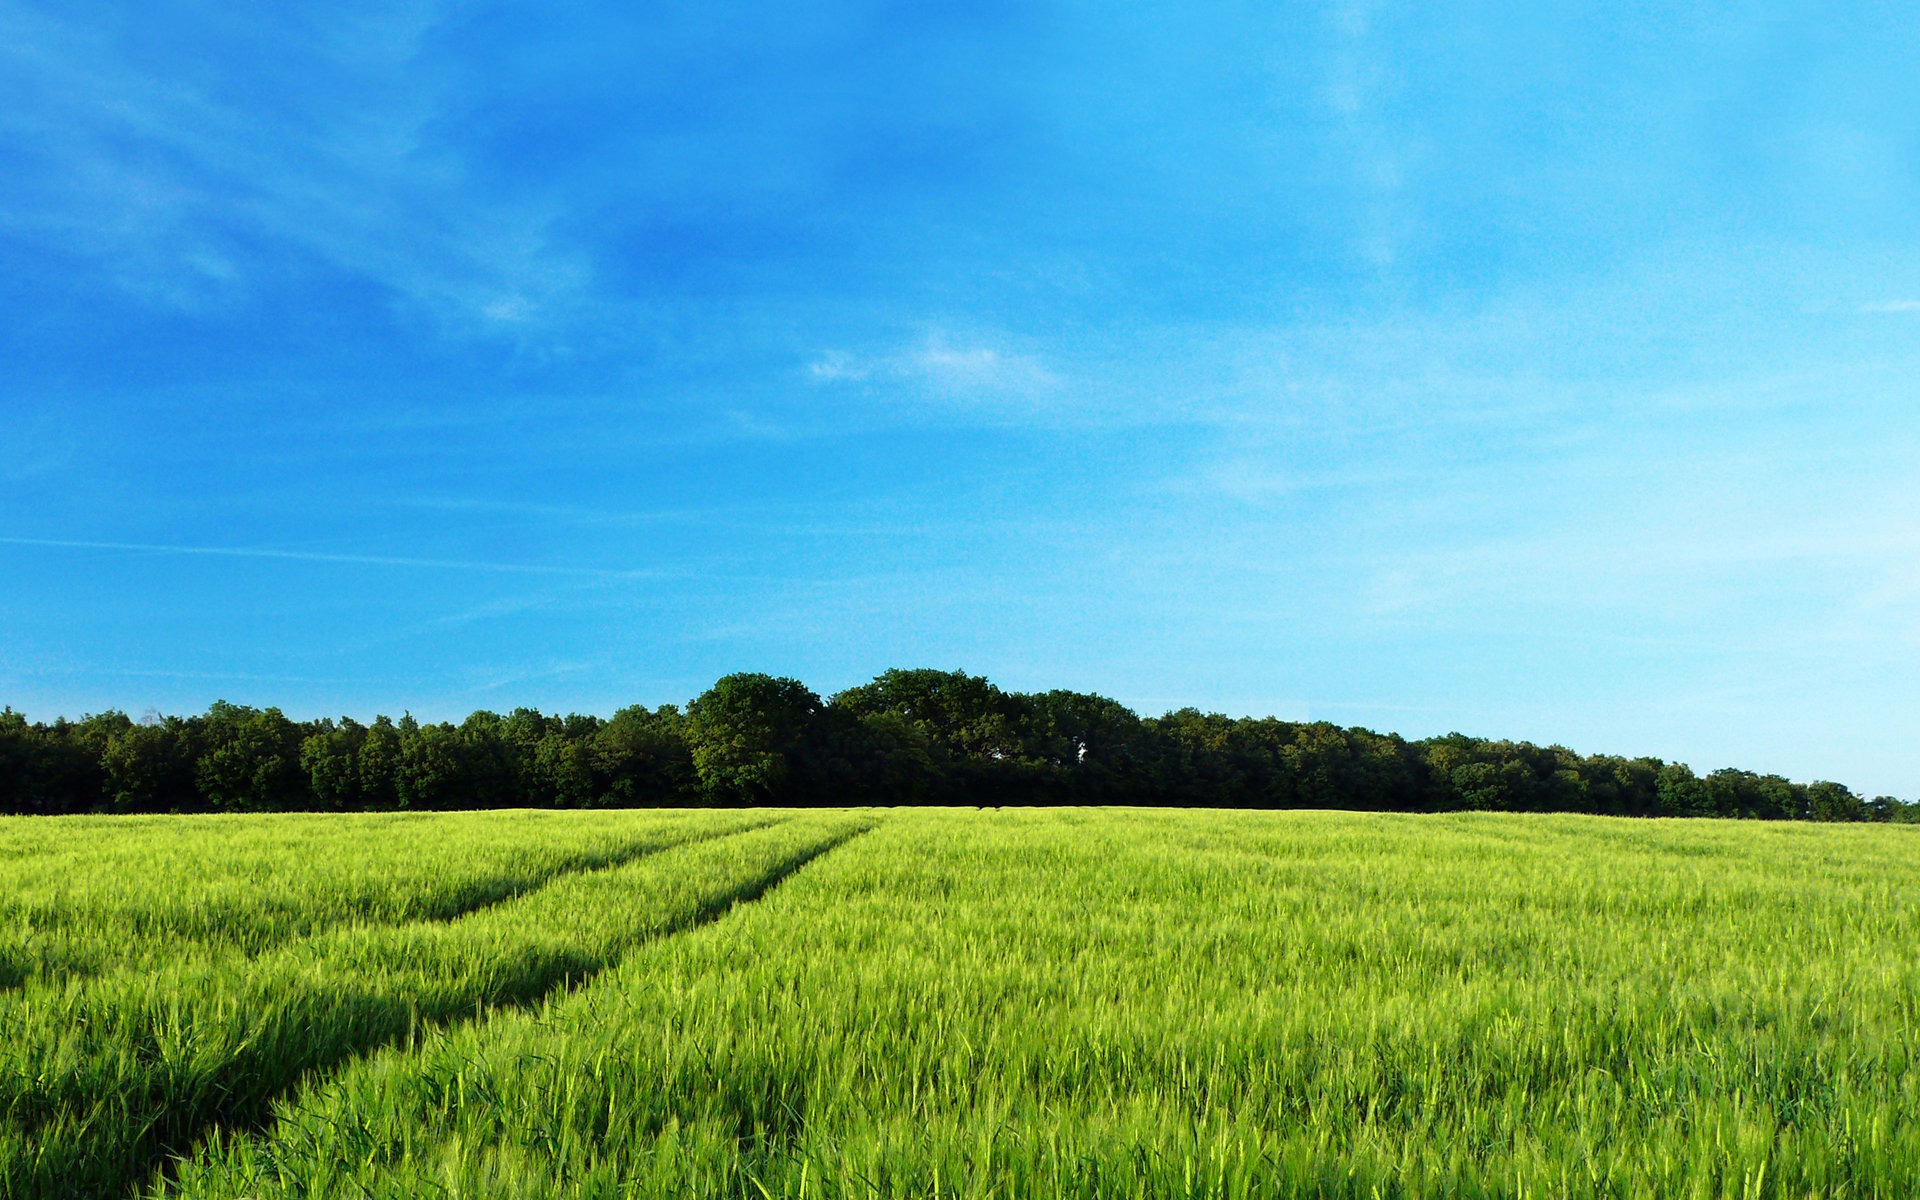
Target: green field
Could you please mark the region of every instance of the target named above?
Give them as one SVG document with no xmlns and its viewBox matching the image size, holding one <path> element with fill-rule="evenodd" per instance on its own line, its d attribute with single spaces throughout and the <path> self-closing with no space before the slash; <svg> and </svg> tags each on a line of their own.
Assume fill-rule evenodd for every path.
<svg viewBox="0 0 1920 1200">
<path fill-rule="evenodd" d="M 1648 821 L 1588 817 L 1012 809 L 8 819 L 0 822 L 0 1197 L 1341 1196 L 1920 1196 L 1920 828 Z"/>
</svg>

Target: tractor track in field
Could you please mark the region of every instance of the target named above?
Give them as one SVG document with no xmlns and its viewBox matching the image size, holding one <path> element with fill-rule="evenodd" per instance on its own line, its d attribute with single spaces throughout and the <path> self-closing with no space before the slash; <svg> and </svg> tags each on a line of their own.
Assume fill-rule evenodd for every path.
<svg viewBox="0 0 1920 1200">
<path fill-rule="evenodd" d="M 681 936 L 718 922 L 738 908 L 759 901 L 800 870 L 874 829 L 874 823 L 865 823 L 815 842 L 783 857 L 760 876 L 704 900 L 689 913 L 640 938 L 597 967 L 558 974 L 519 994 L 479 1004 L 445 1020 L 422 1020 L 404 1035 L 370 1040 L 320 1062 L 311 1063 L 292 1083 L 243 1107 L 216 1115 L 156 1141 L 119 1195 L 129 1200 L 147 1195 L 156 1182 L 170 1185 L 173 1174 L 170 1165 L 212 1135 L 260 1133 L 271 1121 L 274 1106 L 287 1096 L 320 1085 L 351 1061 L 406 1042 L 421 1035 L 460 1028 L 496 1013 L 529 1010 L 556 994 L 578 992 L 646 945 Z M 783 817 L 754 826 L 693 838 L 662 849 L 677 849 L 775 827 L 793 818 Z M 10 1194 L 0 1180 L 0 1194 Z"/>
<path fill-rule="evenodd" d="M 630 948 L 628 953 L 642 945 L 682 935 L 722 919 L 737 907 L 757 902 L 780 884 L 806 866 L 870 831 L 874 826 L 869 823 L 829 838 L 785 859 L 766 875 L 707 901 L 685 920 L 665 926 L 661 931 Z"/>
<path fill-rule="evenodd" d="M 474 895 L 418 915 L 381 919 L 359 912 L 291 935 L 252 946 L 222 946 L 210 952 L 208 957 L 246 963 L 352 927 L 394 927 L 413 924 L 447 924 L 521 898 L 570 877 L 619 868 L 650 856 L 771 827 L 791 818 L 785 816 L 715 831 L 699 831 L 672 842 L 640 841 L 603 853 L 580 856 L 543 875 L 499 878 L 476 887 Z M 25 958 L 13 959 L 0 954 L 0 994 L 23 986 L 43 973 L 44 966 Z M 88 980 L 106 977 L 118 971 L 142 969 L 125 965 L 105 968 L 68 968 L 65 973 L 72 979 Z M 142 932 L 133 922 L 135 936 Z"/>
<path fill-rule="evenodd" d="M 773 827 L 792 818 L 778 817 L 763 821 L 714 831 L 700 831 L 671 842 L 636 843 L 613 853 L 570 864 L 550 874 L 497 893 L 490 893 L 458 907 L 400 921 L 366 923 L 378 926 L 395 926 L 403 924 L 448 924 L 515 900 L 567 879 L 598 872 L 610 871 L 653 856 Z M 268 947 L 265 952 L 297 944 L 301 940 L 320 936 L 351 923 L 346 922 Z"/>
</svg>

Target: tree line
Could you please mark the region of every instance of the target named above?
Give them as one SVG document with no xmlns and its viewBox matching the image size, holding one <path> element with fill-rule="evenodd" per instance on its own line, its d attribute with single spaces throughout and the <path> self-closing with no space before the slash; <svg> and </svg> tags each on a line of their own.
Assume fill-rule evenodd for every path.
<svg viewBox="0 0 1920 1200">
<path fill-rule="evenodd" d="M 958 671 L 893 670 L 826 700 L 796 680 L 751 673 L 727 675 L 686 706 L 628 707 L 609 716 L 476 712 L 458 724 L 401 718 L 291 720 L 279 710 L 217 702 L 202 715 L 131 718 L 117 710 L 72 721 L 32 722 L 11 709 L 0 710 L 0 811 L 17 814 L 416 810 L 533 807 L 1114 804 L 1276 809 L 1311 808 L 1417 812 L 1470 810 L 1840 821 L 1920 821 L 1920 803 L 1861 797 L 1837 782 L 1803 783 L 1731 768 L 1697 776 L 1687 765 L 1455 734 L 1415 741 L 1356 727 L 1204 713 L 1190 708 L 1144 718 L 1109 698 L 1066 690 L 1019 694 Z"/>
</svg>

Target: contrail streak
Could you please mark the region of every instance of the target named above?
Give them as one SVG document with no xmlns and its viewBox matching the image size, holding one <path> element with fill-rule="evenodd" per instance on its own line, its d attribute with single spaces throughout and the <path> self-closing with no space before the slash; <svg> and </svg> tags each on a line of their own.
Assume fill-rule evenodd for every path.
<svg viewBox="0 0 1920 1200">
<path fill-rule="evenodd" d="M 503 563 L 465 560 L 366 555 L 240 547 L 225 547 L 33 538 L 0 536 L 0 544 L 33 547 L 168 554 L 213 557 L 259 559 L 421 569 L 456 570 L 620 580 L 655 579 L 666 577 L 665 572 L 551 565 Z"/>
</svg>

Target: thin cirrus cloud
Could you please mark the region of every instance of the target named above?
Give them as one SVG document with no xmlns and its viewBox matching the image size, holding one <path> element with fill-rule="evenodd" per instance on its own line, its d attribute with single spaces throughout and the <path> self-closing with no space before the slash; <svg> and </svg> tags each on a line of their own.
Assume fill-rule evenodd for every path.
<svg viewBox="0 0 1920 1200">
<path fill-rule="evenodd" d="M 123 293 L 143 303 L 190 312 L 220 311 L 284 282 L 289 272 L 320 270 L 366 281 L 450 331 L 519 326 L 564 307 L 582 291 L 586 268 L 552 240 L 552 206 L 476 194 L 458 157 L 434 151 L 432 127 L 449 102 L 435 73 L 415 70 L 436 19 L 430 7 L 343 10 L 337 29 L 302 26 L 292 32 L 256 15 L 218 15 L 203 33 L 221 44 L 199 72 L 181 72 L 170 36 L 130 23 L 94 21 L 79 13 L 54 16 L 13 5 L 0 20 L 1 60 L 18 98 L 0 125 L 20 167 L 0 193 L 13 232 L 91 262 Z"/>
<path fill-rule="evenodd" d="M 20 537 L 0 537 L 0 545 L 57 550 L 96 551 L 130 554 L 261 560 L 356 566 L 388 567 L 433 571 L 448 571 L 557 576 L 606 580 L 655 580 L 684 577 L 686 573 L 651 570 L 600 568 L 574 565 L 509 562 L 275 549 L 271 548 L 147 543 Z"/>
<path fill-rule="evenodd" d="M 807 364 L 806 373 L 810 379 L 823 384 L 903 383 L 924 385 L 937 393 L 966 398 L 1034 398 L 1058 389 L 1063 380 L 1036 355 L 1010 352 L 984 343 L 957 341 L 942 334 L 933 334 L 911 347 L 889 353 L 864 355 L 838 350 L 823 351 Z"/>
</svg>

